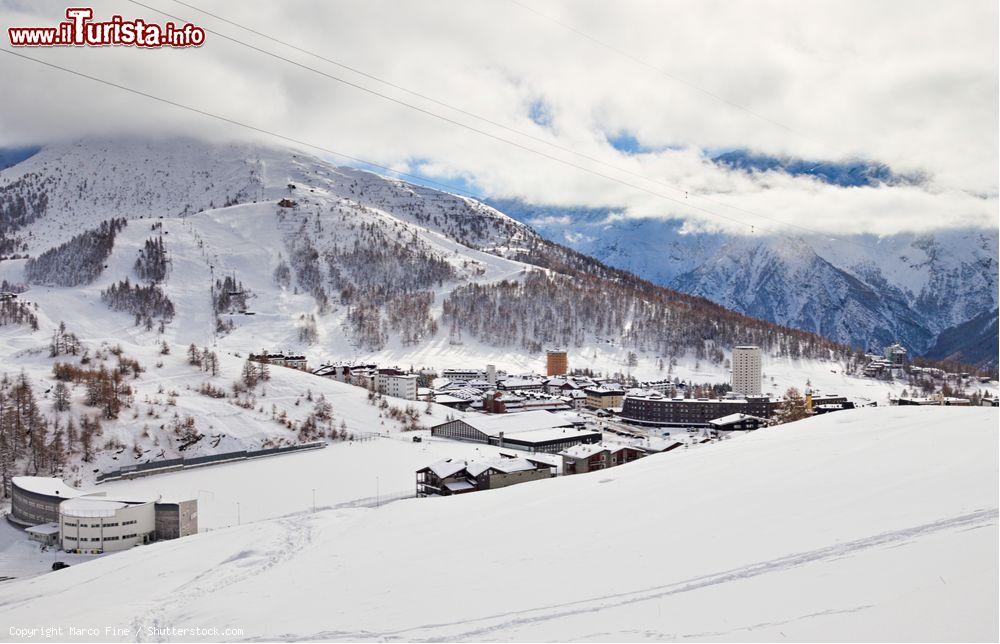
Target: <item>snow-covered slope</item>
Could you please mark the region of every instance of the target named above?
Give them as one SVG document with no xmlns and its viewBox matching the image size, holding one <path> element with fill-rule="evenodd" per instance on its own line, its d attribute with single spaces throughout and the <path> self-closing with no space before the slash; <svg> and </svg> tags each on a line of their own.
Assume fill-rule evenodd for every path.
<svg viewBox="0 0 1000 644">
<path fill-rule="evenodd" d="M 72 290 L 45 286 L 53 280 L 40 278 L 24 298 L 38 302 L 51 320 L 86 325 L 84 337 L 107 337 L 109 327 L 120 333 L 129 315 L 112 316 L 121 323 L 108 327 L 99 294 L 123 278 L 137 279 L 132 266 L 147 241 L 162 239 L 170 264 L 160 287 L 177 310 L 163 337 L 171 343 L 204 343 L 208 335 L 232 352 L 283 348 L 309 352 L 312 359 L 342 359 L 374 354 L 406 360 L 456 353 L 511 357 L 508 345 L 484 344 L 461 329 L 461 312 L 444 321 L 442 303 L 457 286 L 519 282 L 530 271 L 548 270 L 567 274 L 599 292 L 622 291 L 615 303 L 623 318 L 615 332 L 632 331 L 630 341 L 609 347 L 607 341 L 576 332 L 571 342 L 578 357 L 612 353 L 608 362 L 576 365 L 611 371 L 624 364 L 631 349 L 653 364 L 668 344 L 672 356 L 681 360 L 701 339 L 727 346 L 748 340 L 749 332 L 779 340 L 785 332 L 731 316 L 730 311 L 648 285 L 541 239 L 532 229 L 476 201 L 347 168 L 339 168 L 293 150 L 253 144 L 226 144 L 187 140 L 122 140 L 53 145 L 0 174 L 0 192 L 8 205 L 19 198 L 38 207 L 17 208 L 20 218 L 5 209 L 8 235 L 16 237 L 18 253 L 34 257 L 109 218 L 123 217 L 134 223 L 120 231 L 98 280 Z M 217 320 L 212 304 L 212 284 L 227 277 L 246 292 L 246 303 L 224 307 Z M 633 303 L 646 298 L 659 297 L 673 321 L 634 319 L 646 308 Z M 23 259 L 0 261 L 0 279 L 26 282 Z M 556 328 L 548 319 L 567 314 L 568 302 L 539 312 L 536 328 Z M 128 332 L 148 342 L 159 337 L 133 329 Z M 279 207 L 281 199 L 294 200 L 295 207 Z M 538 342 L 563 342 L 539 337 Z"/>
<path fill-rule="evenodd" d="M 827 415 L 688 451 L 674 451 L 609 470 L 451 498 L 406 500 L 377 509 L 339 509 L 259 522 L 141 548 L 34 579 L 0 585 L 0 610 L 9 624 L 97 627 L 103 640 L 184 640 L 225 639 L 598 641 L 687 639 L 713 641 L 787 640 L 994 640 L 998 637 L 997 412 L 991 409 L 875 408 Z M 145 627 L 220 628 L 214 634 L 147 632 Z M 276 497 L 303 493 L 276 483 L 269 492 Z M 125 636 L 103 633 L 107 624 L 131 628 Z"/>
<path fill-rule="evenodd" d="M 947 230 L 917 235 L 905 233 L 882 237 L 840 234 L 835 239 L 818 235 L 776 236 L 760 232 L 746 238 L 686 229 L 683 221 L 627 218 L 606 210 L 571 210 L 530 206 L 517 202 L 498 202 L 502 210 L 531 225 L 548 238 L 663 285 L 702 296 L 745 314 L 820 333 L 837 341 L 875 349 L 898 340 L 919 354 L 929 349 L 940 332 L 991 311 L 997 306 L 998 238 L 996 230 Z"/>
<path fill-rule="evenodd" d="M 995 310 L 983 313 L 968 321 L 945 330 L 939 335 L 934 345 L 926 353 L 930 358 L 955 360 L 997 370 L 1000 353 L 1000 311 Z"/>
</svg>

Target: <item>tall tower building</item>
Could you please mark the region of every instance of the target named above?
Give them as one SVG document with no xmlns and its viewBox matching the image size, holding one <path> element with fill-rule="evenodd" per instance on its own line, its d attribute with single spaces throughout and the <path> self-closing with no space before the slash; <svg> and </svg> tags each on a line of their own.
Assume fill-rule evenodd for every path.
<svg viewBox="0 0 1000 644">
<path fill-rule="evenodd" d="M 568 374 L 568 367 L 567 352 L 563 350 L 548 350 L 546 358 L 546 372 L 547 376 L 553 376 Z"/>
<path fill-rule="evenodd" d="M 762 373 L 760 348 L 756 346 L 738 346 L 733 349 L 732 358 L 732 387 L 734 392 L 744 395 L 760 395 L 762 386 Z"/>
</svg>

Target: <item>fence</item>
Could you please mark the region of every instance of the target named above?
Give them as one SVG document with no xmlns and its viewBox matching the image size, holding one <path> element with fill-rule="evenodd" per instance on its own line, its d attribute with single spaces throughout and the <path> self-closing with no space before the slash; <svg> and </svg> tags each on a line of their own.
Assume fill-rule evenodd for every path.
<svg viewBox="0 0 1000 644">
<path fill-rule="evenodd" d="M 165 459 L 132 465 L 124 466 L 110 472 L 103 472 L 97 475 L 96 479 L 97 483 L 108 481 L 180 470 L 190 468 L 270 456 L 290 452 L 326 448 L 326 443 L 321 441 L 281 447 L 268 448 L 257 450 L 243 450 L 211 455 L 186 458 Z"/>
</svg>

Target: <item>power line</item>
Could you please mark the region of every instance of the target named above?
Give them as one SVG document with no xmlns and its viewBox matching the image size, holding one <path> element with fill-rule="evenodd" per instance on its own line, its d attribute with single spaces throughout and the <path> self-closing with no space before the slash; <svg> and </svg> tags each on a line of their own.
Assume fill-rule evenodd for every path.
<svg viewBox="0 0 1000 644">
<path fill-rule="evenodd" d="M 411 109 L 431 117 L 515 147 L 519 149 L 594 175 L 706 213 L 748 227 L 752 225 L 740 220 L 722 215 L 700 207 L 688 204 L 683 201 L 628 182 L 558 157 L 533 149 L 522 144 L 439 114 L 331 74 L 213 30 L 205 28 L 206 32 L 274 58 L 314 73 L 347 86 Z M 191 22 L 186 19 L 132 0 L 128 1 L 179 21 Z M 781 224 L 799 227 L 817 234 L 823 234 L 787 222 L 762 216 Z"/>
<path fill-rule="evenodd" d="M 684 198 L 680 199 L 669 196 L 526 146 L 518 142 L 497 135 L 328 73 L 208 28 L 204 30 L 221 38 L 359 90 L 492 139 L 556 162 L 681 205 L 686 207 L 754 229 L 775 230 L 767 227 L 751 224 L 687 202 L 691 193 L 687 190 L 616 166 L 549 142 L 431 98 L 327 58 L 212 13 L 204 11 L 188 3 L 174 0 L 179 3 L 238 27 L 330 63 L 355 72 L 377 81 L 513 132 L 542 142 L 651 182 L 659 184 L 684 194 Z M 694 194 L 697 198 L 785 226 L 795 228 L 811 234 L 874 250 L 862 243 L 756 212 L 702 195 Z M 135 0 L 129 2 L 178 21 L 191 22 L 186 19 Z"/>
<path fill-rule="evenodd" d="M 472 112 L 460 107 L 390 81 L 276 37 L 182 0 L 172 0 L 176 3 L 258 36 L 382 84 L 488 124 L 589 161 L 670 189 L 687 196 L 692 196 L 728 208 L 766 219 L 768 216 L 680 187 L 587 154 Z M 177 20 L 183 19 L 136 0 L 128 0 L 129 2 Z M 776 220 L 783 224 L 788 222 Z"/>
<path fill-rule="evenodd" d="M 373 162 L 328 148 L 216 114 L 101 78 L 4 48 L 0 48 L 2 52 L 83 78 L 182 109 L 269 136 L 326 153 L 375 168 L 410 179 L 419 184 L 424 183 L 435 185 L 449 192 L 461 194 L 479 200 L 486 200 L 484 196 L 418 175 L 407 173 Z"/>
</svg>

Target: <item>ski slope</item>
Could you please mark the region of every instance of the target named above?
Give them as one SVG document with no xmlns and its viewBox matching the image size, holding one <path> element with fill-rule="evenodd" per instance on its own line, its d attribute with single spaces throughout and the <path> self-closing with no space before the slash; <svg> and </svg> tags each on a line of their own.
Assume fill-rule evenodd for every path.
<svg viewBox="0 0 1000 644">
<path fill-rule="evenodd" d="M 330 509 L 249 524 L 140 548 L 33 579 L 0 585 L 0 613 L 14 626 L 78 625 L 101 629 L 101 640 L 306 639 L 332 640 L 601 641 L 947 640 L 978 641 L 998 639 L 997 410 L 938 408 L 871 408 L 825 415 L 696 449 L 653 456 L 618 468 L 451 498 L 405 500 L 379 508 Z M 242 629 L 236 637 L 147 632 L 150 627 Z M 102 635 L 109 624 L 128 627 L 130 635 Z M 287 493 L 281 480 L 273 480 L 269 494 L 279 498 Z"/>
</svg>

